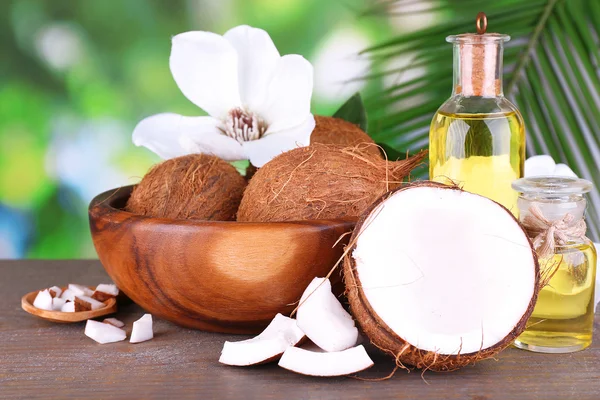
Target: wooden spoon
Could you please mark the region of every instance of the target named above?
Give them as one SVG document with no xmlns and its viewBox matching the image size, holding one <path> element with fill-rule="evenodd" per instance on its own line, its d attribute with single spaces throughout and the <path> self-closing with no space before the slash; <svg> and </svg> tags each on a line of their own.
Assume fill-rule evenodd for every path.
<svg viewBox="0 0 600 400">
<path fill-rule="evenodd" d="M 104 302 L 106 306 L 102 308 L 95 310 L 75 312 L 69 312 L 55 311 L 39 309 L 33 306 L 33 302 L 39 291 L 33 291 L 23 296 L 21 303 L 23 310 L 33 315 L 53 322 L 62 323 L 71 323 L 83 321 L 103 316 L 117 312 L 117 302 L 115 298 L 111 298 Z M 95 290 L 94 286 L 89 289 Z M 66 289 L 64 286 L 63 291 Z"/>
</svg>

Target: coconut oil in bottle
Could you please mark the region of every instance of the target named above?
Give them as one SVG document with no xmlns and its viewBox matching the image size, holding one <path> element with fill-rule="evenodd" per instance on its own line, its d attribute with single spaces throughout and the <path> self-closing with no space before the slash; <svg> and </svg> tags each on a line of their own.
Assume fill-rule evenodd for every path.
<svg viewBox="0 0 600 400">
<path fill-rule="evenodd" d="M 506 35 L 481 33 L 450 36 L 446 39 L 454 45 L 454 82 L 452 96 L 442 105 L 433 118 L 430 129 L 430 179 L 446 183 L 456 183 L 465 190 L 485 196 L 500 203 L 517 215 L 517 193 L 511 188 L 511 183 L 523 175 L 525 155 L 525 132 L 523 119 L 517 108 L 504 97 L 502 86 L 502 59 L 503 43 L 510 38 Z"/>
<path fill-rule="evenodd" d="M 527 324 L 527 329 L 515 341 L 516 347 L 538 352 L 555 353 L 566 353 L 584 349 L 591 344 L 594 318 L 594 295 L 597 255 L 593 243 L 585 237 L 585 223 L 583 219 L 586 202 L 582 194 L 592 188 L 591 182 L 574 178 L 539 177 L 518 180 L 513 185 L 521 194 L 518 201 L 521 212 L 521 221 L 532 239 L 537 252 L 540 266 L 541 288 L 533 313 Z"/>
</svg>

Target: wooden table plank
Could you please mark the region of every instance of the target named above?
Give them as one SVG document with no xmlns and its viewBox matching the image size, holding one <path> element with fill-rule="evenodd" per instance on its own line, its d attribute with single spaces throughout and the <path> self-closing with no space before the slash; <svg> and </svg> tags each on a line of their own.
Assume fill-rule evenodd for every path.
<svg viewBox="0 0 600 400">
<path fill-rule="evenodd" d="M 394 378 L 383 382 L 366 382 L 348 378 L 320 379 L 300 376 L 272 365 L 250 368 L 227 367 L 217 362 L 224 340 L 242 340 L 243 336 L 223 335 L 183 329 L 165 321 L 155 321 L 155 340 L 137 344 L 125 342 L 101 345 L 84 336 L 84 323 L 65 325 L 53 324 L 31 316 L 20 309 L 20 297 L 27 292 L 45 287 L 73 282 L 93 285 L 104 281 L 108 278 L 97 261 L 0 261 L 0 294 L 5 300 L 0 303 L 0 398 L 136 398 L 311 399 L 423 399 L 436 398 L 481 400 L 492 399 L 600 399 L 600 338 L 598 332 L 600 319 L 597 314 L 593 347 L 582 352 L 566 355 L 545 355 L 510 349 L 500 354 L 497 360 L 489 360 L 453 373 L 426 373 L 423 381 L 419 371 L 408 373 L 399 371 Z M 392 360 L 370 348 L 377 365 L 360 376 L 368 378 L 382 377 L 388 374 L 393 364 Z M 134 304 L 121 308 L 117 317 L 127 323 L 128 328 L 144 312 Z"/>
</svg>

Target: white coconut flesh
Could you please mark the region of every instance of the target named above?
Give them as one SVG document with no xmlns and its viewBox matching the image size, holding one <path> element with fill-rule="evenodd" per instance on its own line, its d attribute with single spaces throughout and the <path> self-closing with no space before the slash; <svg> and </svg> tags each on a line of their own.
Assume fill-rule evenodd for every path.
<svg viewBox="0 0 600 400">
<path fill-rule="evenodd" d="M 314 376 L 341 376 L 359 372 L 371 367 L 373 363 L 362 345 L 360 345 L 352 348 L 337 352 L 326 352 L 310 351 L 302 348 L 292 347 L 288 348 L 283 354 L 279 362 L 279 366 L 283 368 L 300 374 Z"/>
<path fill-rule="evenodd" d="M 331 282 L 326 278 L 314 278 L 302 295 L 297 312 L 297 320 L 299 328 L 316 344 L 325 351 L 332 352 L 344 350 L 357 345 L 358 331 L 351 315 L 346 312 L 331 290 Z"/>
<path fill-rule="evenodd" d="M 255 338 L 237 342 L 225 342 L 219 361 L 224 364 L 235 366 L 248 366 L 262 363 L 276 359 L 288 348 L 295 345 L 301 341 L 305 335 L 298 327 L 295 320 L 278 313 L 267 328 Z"/>
<path fill-rule="evenodd" d="M 493 346 L 503 340 L 524 316 L 534 295 L 536 282 L 536 264 L 532 250 L 524 231 L 508 211 L 487 198 L 458 190 L 432 187 L 417 187 L 396 192 L 372 211 L 363 225 L 352 254 L 355 264 L 355 276 L 372 311 L 400 338 L 419 349 L 449 355 L 473 353 Z"/>
</svg>

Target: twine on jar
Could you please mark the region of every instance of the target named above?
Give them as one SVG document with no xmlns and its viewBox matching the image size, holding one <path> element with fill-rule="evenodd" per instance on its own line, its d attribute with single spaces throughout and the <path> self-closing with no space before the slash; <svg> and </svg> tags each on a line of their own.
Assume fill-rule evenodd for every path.
<svg viewBox="0 0 600 400">
<path fill-rule="evenodd" d="M 587 240 L 585 235 L 587 228 L 585 221 L 581 219 L 574 224 L 575 216 L 567 212 L 563 218 L 553 221 L 546 218 L 543 214 L 541 210 L 535 203 L 529 209 L 529 213 L 523 220 L 523 224 L 532 241 L 539 258 L 547 258 L 553 254 L 557 245 L 565 245 L 569 242 L 575 240 Z"/>
</svg>

